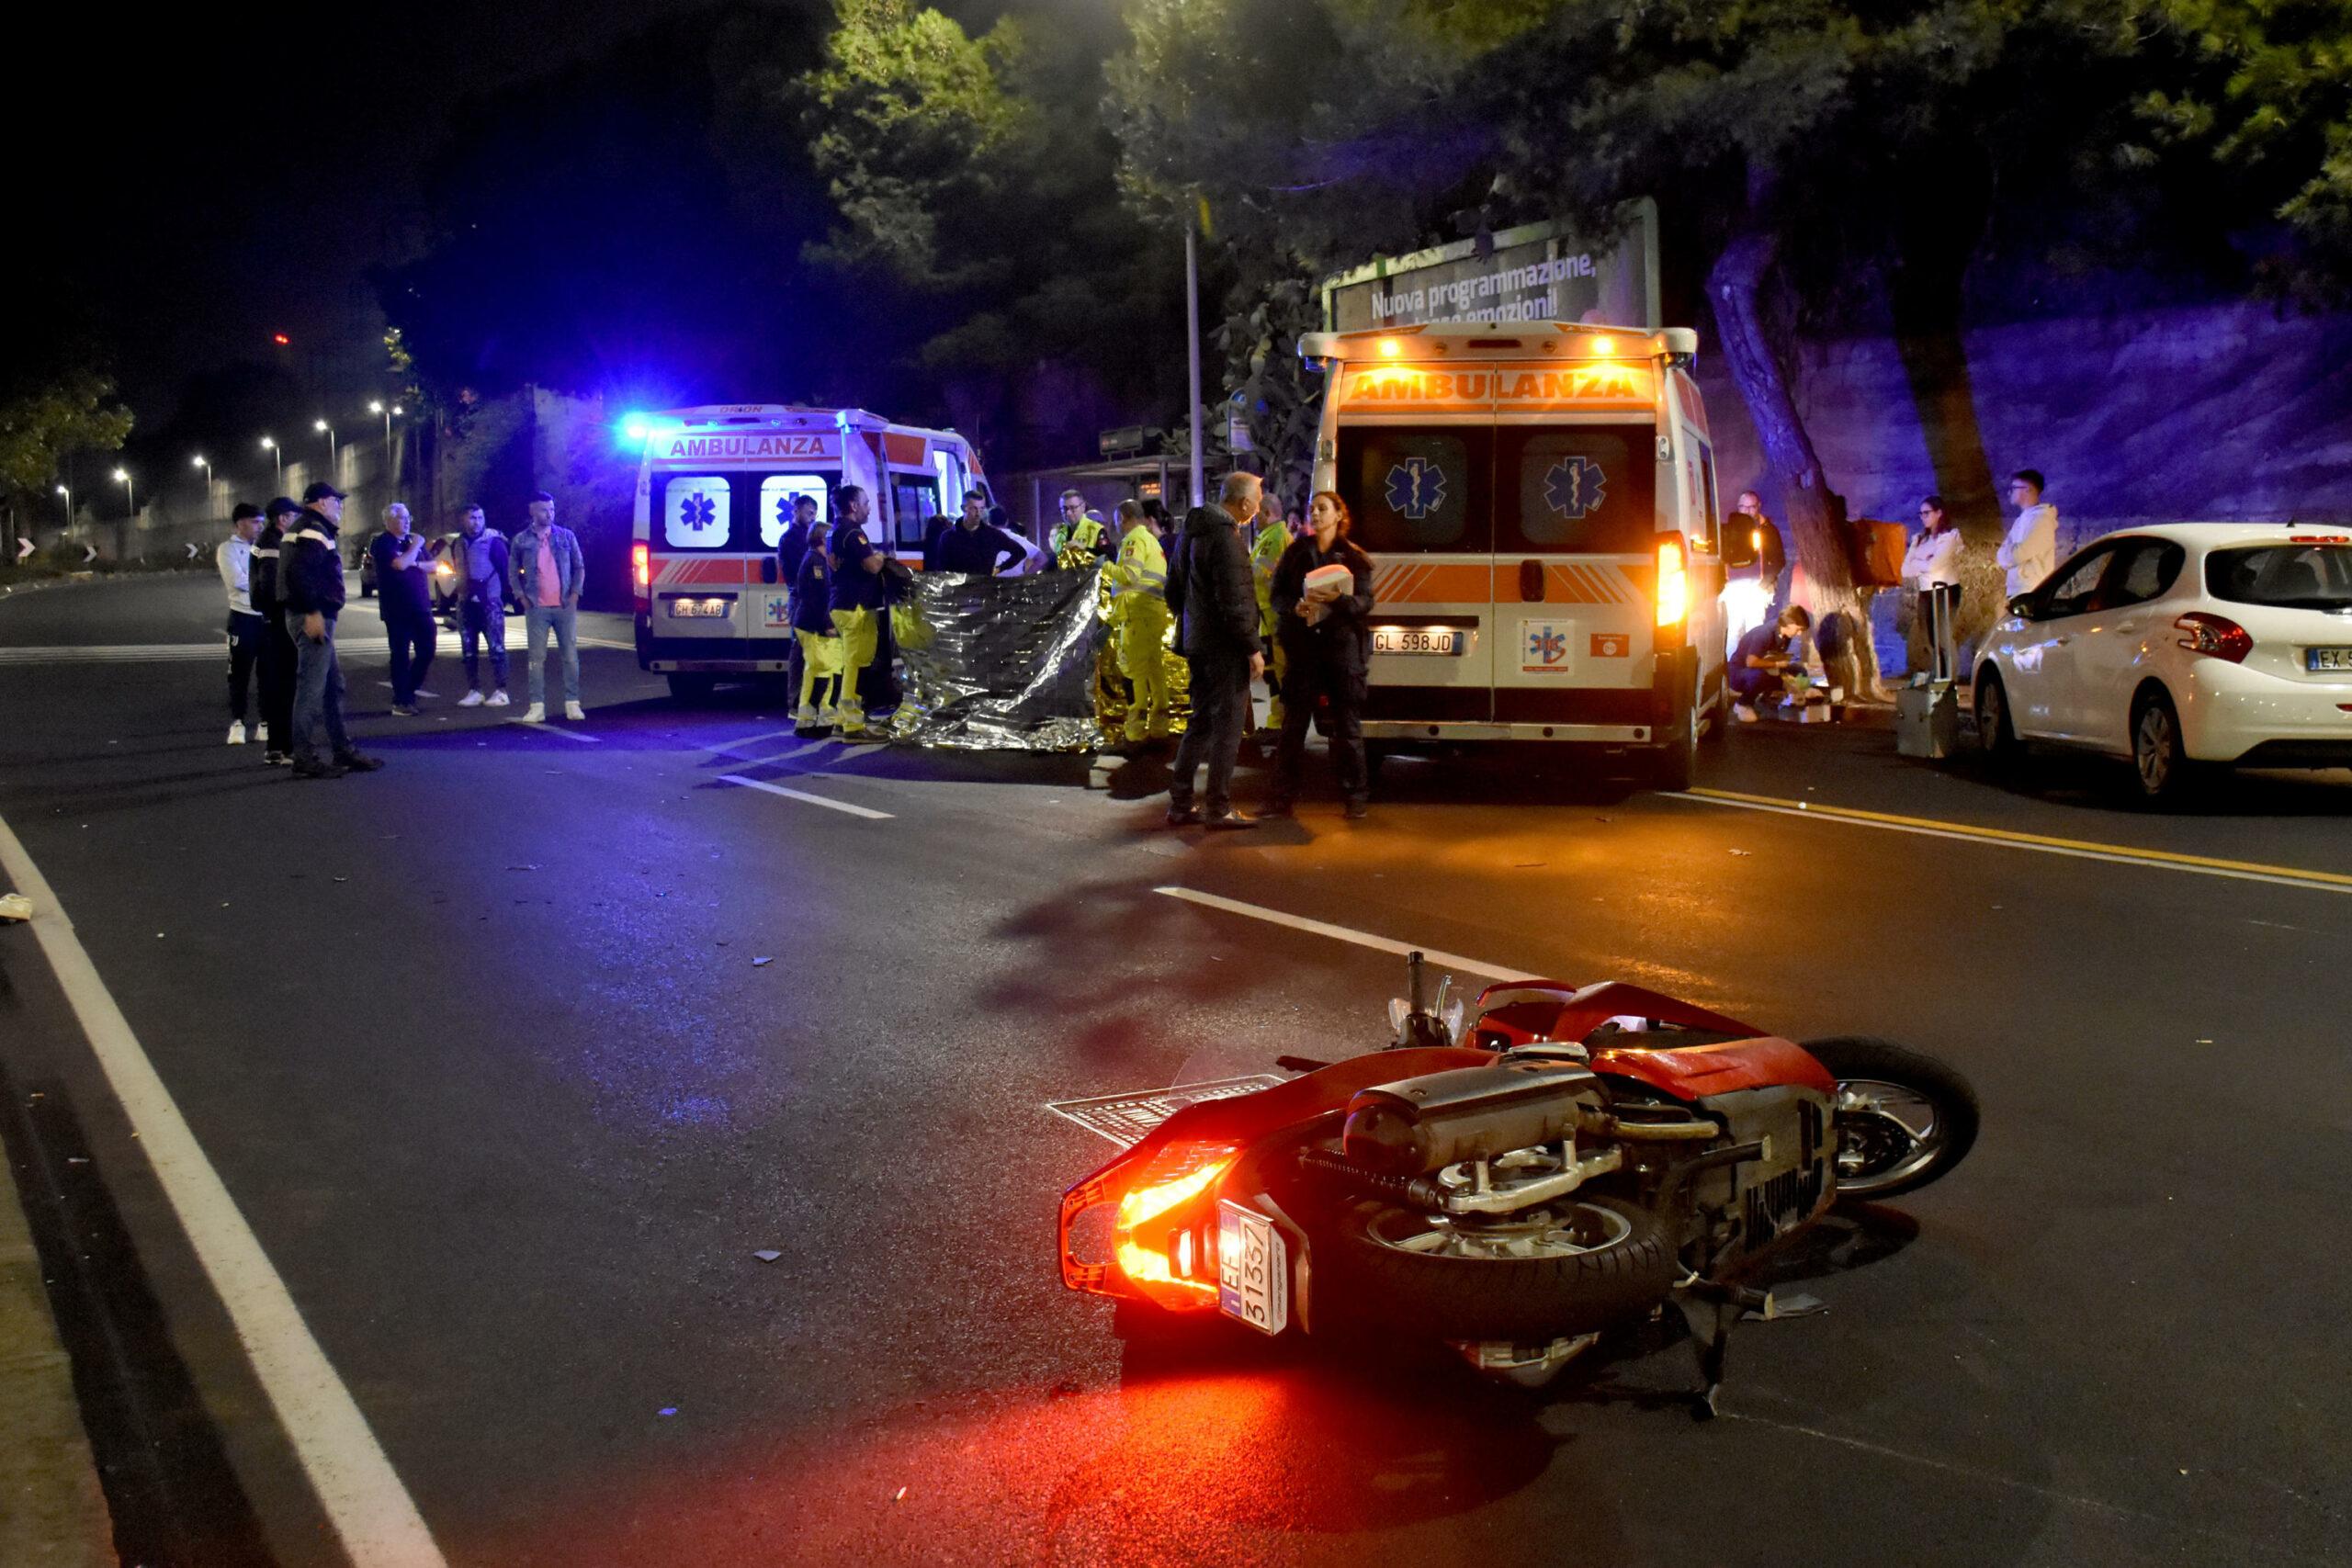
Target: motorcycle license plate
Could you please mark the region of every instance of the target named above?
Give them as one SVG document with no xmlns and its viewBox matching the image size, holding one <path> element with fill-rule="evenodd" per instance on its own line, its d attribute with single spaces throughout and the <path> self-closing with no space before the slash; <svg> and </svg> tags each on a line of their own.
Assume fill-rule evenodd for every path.
<svg viewBox="0 0 2352 1568">
<path fill-rule="evenodd" d="M 1287 1324 L 1290 1277 L 1284 1239 L 1271 1219 L 1230 1200 L 1219 1201 L 1219 1311 L 1270 1336 L 1281 1333 Z"/>
<path fill-rule="evenodd" d="M 1419 656 L 1458 657 L 1464 653 L 1468 636 L 1464 629 L 1453 627 L 1374 626 L 1374 652 L 1380 654 Z"/>
<path fill-rule="evenodd" d="M 2352 672 L 2352 647 L 2307 648 L 2307 670 L 2312 672 L 2331 671 Z"/>
</svg>

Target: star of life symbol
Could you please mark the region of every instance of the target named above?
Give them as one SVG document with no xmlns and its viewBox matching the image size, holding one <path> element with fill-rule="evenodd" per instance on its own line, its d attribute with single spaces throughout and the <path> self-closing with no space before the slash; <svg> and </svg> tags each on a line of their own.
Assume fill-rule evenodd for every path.
<svg viewBox="0 0 2352 1568">
<path fill-rule="evenodd" d="M 716 506 L 711 498 L 699 490 L 689 493 L 681 503 L 680 522 L 687 528 L 697 532 L 712 525 L 716 516 Z"/>
<path fill-rule="evenodd" d="M 1605 490 L 1605 475 L 1598 463 L 1580 456 L 1564 457 L 1548 471 L 1545 478 L 1546 502 L 1555 513 L 1566 520 L 1580 520 L 1602 504 Z"/>
<path fill-rule="evenodd" d="M 1413 457 L 1393 465 L 1386 477 L 1386 501 L 1391 511 L 1412 521 L 1421 521 L 1444 504 L 1447 480 L 1442 469 L 1422 458 Z"/>
<path fill-rule="evenodd" d="M 1547 626 L 1528 632 L 1528 660 L 1546 665 L 1556 664 L 1567 656 L 1567 638 L 1556 628 Z"/>
</svg>

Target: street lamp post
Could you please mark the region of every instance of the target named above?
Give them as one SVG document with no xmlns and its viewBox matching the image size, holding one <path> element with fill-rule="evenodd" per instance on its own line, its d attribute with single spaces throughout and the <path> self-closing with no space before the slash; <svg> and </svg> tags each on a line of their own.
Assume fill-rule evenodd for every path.
<svg viewBox="0 0 2352 1568">
<path fill-rule="evenodd" d="M 261 446 L 272 453 L 276 466 L 277 478 L 281 487 L 283 479 L 283 457 L 282 449 L 273 437 L 266 435 L 260 441 Z"/>
<path fill-rule="evenodd" d="M 385 476 L 388 482 L 397 482 L 398 465 L 393 446 L 392 420 L 405 412 L 400 404 L 387 405 L 379 400 L 369 401 L 368 407 L 369 412 L 381 415 L 384 423 L 385 457 Z"/>
<path fill-rule="evenodd" d="M 334 476 L 339 467 L 336 453 L 336 437 L 334 430 L 325 419 L 320 418 L 314 421 L 314 430 L 325 434 L 330 450 L 330 479 Z"/>
<path fill-rule="evenodd" d="M 209 492 L 214 481 L 213 469 L 209 460 L 199 454 L 192 457 L 192 465 L 203 469 L 206 476 L 208 502 L 209 498 Z"/>
<path fill-rule="evenodd" d="M 135 487 L 133 477 L 126 468 L 117 468 L 111 477 L 125 487 L 128 509 L 124 522 L 119 528 L 117 563 L 119 567 L 128 563 L 130 557 L 129 544 L 136 521 Z"/>
<path fill-rule="evenodd" d="M 1190 504 L 1195 509 L 1204 504 L 1199 299 L 1197 253 L 1198 211 L 1196 203 L 1186 214 L 1184 235 L 1188 344 L 1188 376 L 1190 419 Z"/>
<path fill-rule="evenodd" d="M 61 483 L 55 487 L 56 492 L 64 499 L 67 536 L 71 536 L 74 529 L 74 513 L 72 491 L 68 485 Z"/>
</svg>

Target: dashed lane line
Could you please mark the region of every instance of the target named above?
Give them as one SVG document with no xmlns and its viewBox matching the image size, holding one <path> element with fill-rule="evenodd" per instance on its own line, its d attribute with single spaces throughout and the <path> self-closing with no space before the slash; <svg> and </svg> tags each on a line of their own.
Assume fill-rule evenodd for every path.
<svg viewBox="0 0 2352 1568">
<path fill-rule="evenodd" d="M 1419 951 L 1428 962 L 1450 968 L 1464 969 L 1515 982 L 1544 978 L 1538 976 L 1419 944 L 1398 941 L 1182 886 L 1164 886 L 1153 889 L 1156 893 L 1193 904 L 1347 942 L 1401 957 Z"/>
<path fill-rule="evenodd" d="M 201 1147 L 83 946 L 58 899 L 4 819 L 0 819 L 0 867 L 34 906 L 32 930 L 202 1267 L 230 1316 L 260 1384 L 346 1552 L 357 1568 L 442 1568 L 445 1559 L 361 1412 L 302 1317 L 301 1312 Z"/>
<path fill-rule="evenodd" d="M 2232 860 L 2059 837 L 1707 788 L 1696 788 L 1665 796 L 1721 807 L 1994 846 L 2020 851 L 2341 894 L 2352 894 L 2352 874 L 2281 865 Z"/>
<path fill-rule="evenodd" d="M 720 782 L 805 802 L 870 820 L 894 820 L 893 814 L 820 795 L 768 782 L 731 773 L 718 776 Z"/>
</svg>

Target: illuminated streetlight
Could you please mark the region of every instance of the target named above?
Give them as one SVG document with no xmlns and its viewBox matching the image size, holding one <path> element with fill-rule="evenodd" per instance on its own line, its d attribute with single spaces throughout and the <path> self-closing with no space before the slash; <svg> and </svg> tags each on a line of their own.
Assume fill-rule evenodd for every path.
<svg viewBox="0 0 2352 1568">
<path fill-rule="evenodd" d="M 113 471 L 112 479 L 125 486 L 130 516 L 135 520 L 136 515 L 135 496 L 135 487 L 132 475 L 125 468 L 118 468 Z"/>
<path fill-rule="evenodd" d="M 70 536 L 73 527 L 74 515 L 72 491 L 69 486 L 60 483 L 55 488 L 58 494 L 64 499 L 67 528 Z"/>
<path fill-rule="evenodd" d="M 314 430 L 326 434 L 330 451 L 330 467 L 331 474 L 337 466 L 335 433 L 323 417 L 314 420 Z"/>
<path fill-rule="evenodd" d="M 260 439 L 260 446 L 272 453 L 276 465 L 277 477 L 281 485 L 283 479 L 283 457 L 282 449 L 273 437 L 266 435 Z"/>
<path fill-rule="evenodd" d="M 208 491 L 213 482 L 213 473 L 212 465 L 202 455 L 197 455 L 192 457 L 192 465 L 202 468 L 206 473 Z"/>
</svg>

